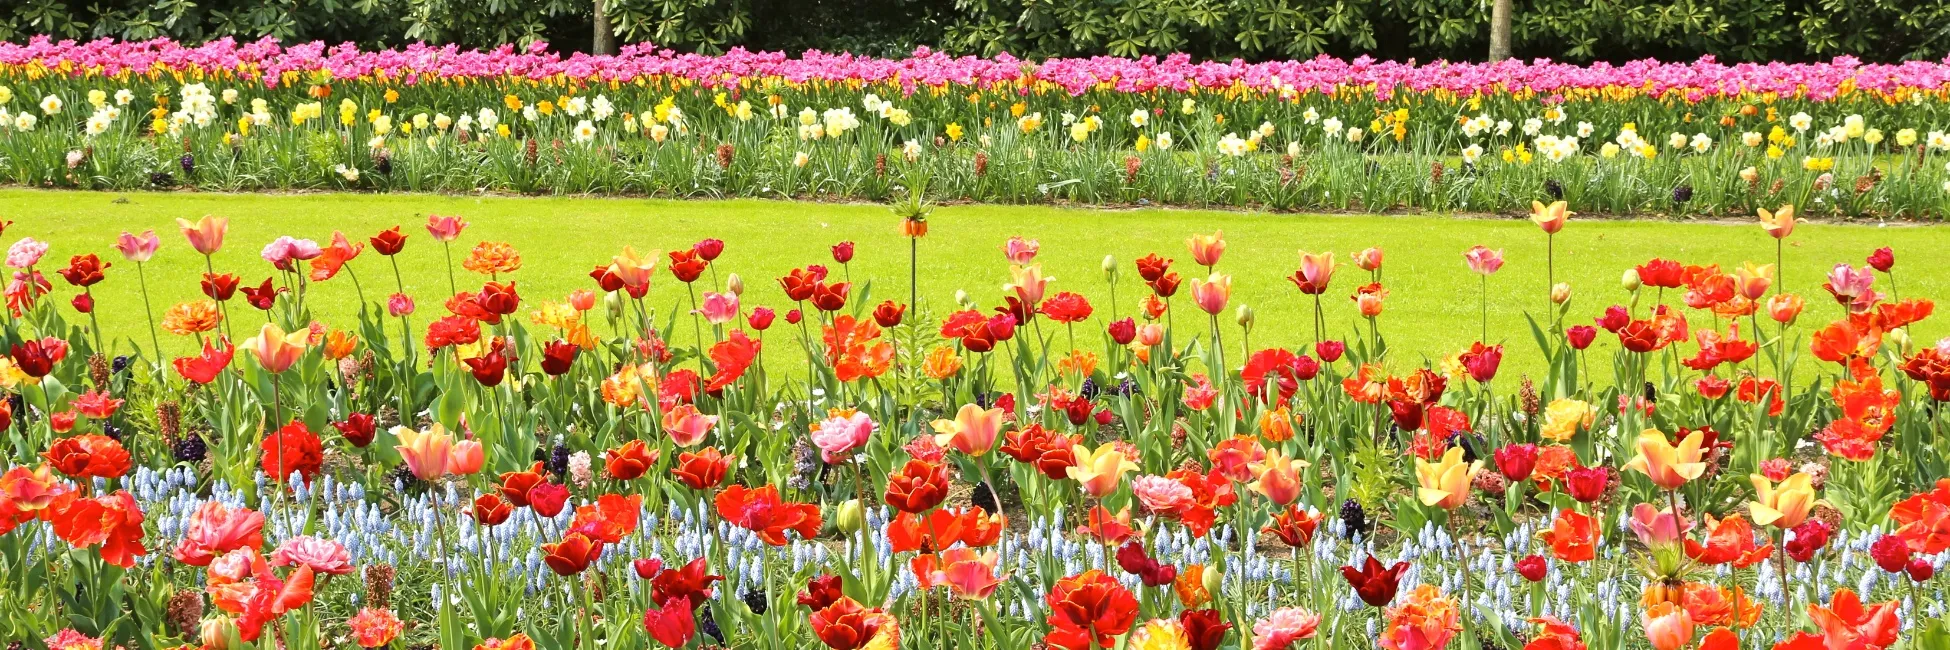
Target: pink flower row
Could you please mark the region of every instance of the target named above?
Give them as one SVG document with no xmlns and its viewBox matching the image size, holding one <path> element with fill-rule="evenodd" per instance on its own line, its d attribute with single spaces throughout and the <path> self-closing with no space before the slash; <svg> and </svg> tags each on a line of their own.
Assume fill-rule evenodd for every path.
<svg viewBox="0 0 1950 650">
<path fill-rule="evenodd" d="M 383 73 L 410 85 L 426 78 L 554 77 L 627 81 L 643 77 L 679 77 L 716 87 L 743 78 L 777 78 L 793 81 L 860 81 L 897 84 L 909 94 L 922 85 L 990 88 L 1029 80 L 1052 83 L 1078 95 L 1104 83 L 1119 91 L 1218 89 L 1240 84 L 1263 91 L 1287 87 L 1303 92 L 1332 92 L 1342 87 L 1370 88 L 1382 100 L 1398 91 L 1427 92 L 1439 89 L 1466 95 L 1528 88 L 1549 97 L 1569 91 L 1625 87 L 1660 93 L 1676 90 L 1693 102 L 1754 91 L 1830 101 L 1848 90 L 1950 89 L 1950 59 L 1869 65 L 1847 56 L 1824 63 L 1721 63 L 1708 56 L 1687 64 L 1642 60 L 1619 65 L 1600 63 L 1584 66 L 1549 61 L 1484 63 L 1433 62 L 1425 64 L 1376 61 L 1366 56 L 1350 61 L 1323 56 L 1309 60 L 1250 63 L 1238 60 L 1195 62 L 1186 54 L 1139 58 L 1095 57 L 1026 62 L 1004 53 L 993 57 L 953 56 L 921 48 L 905 59 L 887 59 L 809 51 L 795 58 L 780 52 L 751 52 L 739 49 L 717 56 L 680 53 L 647 45 L 630 45 L 618 56 L 555 53 L 540 42 L 520 51 L 510 44 L 487 50 L 417 44 L 398 49 L 362 50 L 353 44 L 304 43 L 286 46 L 270 38 L 243 44 L 228 38 L 190 47 L 167 39 L 134 42 L 105 39 L 82 43 L 37 36 L 25 44 L 0 43 L 0 70 L 37 63 L 76 74 L 94 70 L 109 74 L 154 69 L 248 70 L 273 87 L 284 74 L 326 70 L 340 80 Z"/>
</svg>

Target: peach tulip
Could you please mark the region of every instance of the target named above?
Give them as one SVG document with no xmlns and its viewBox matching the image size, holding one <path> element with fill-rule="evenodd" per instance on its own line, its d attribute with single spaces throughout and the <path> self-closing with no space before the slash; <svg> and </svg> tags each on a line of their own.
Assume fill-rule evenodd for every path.
<svg viewBox="0 0 1950 650">
<path fill-rule="evenodd" d="M 1671 602 L 1662 602 L 1647 609 L 1642 615 L 1642 624 L 1647 637 L 1655 650 L 1679 650 L 1691 642 L 1694 630 L 1694 624 L 1687 612 Z"/>
<path fill-rule="evenodd" d="M 929 577 L 929 582 L 938 585 L 946 585 L 957 595 L 963 598 L 977 600 L 986 599 L 1000 586 L 1002 578 L 995 573 L 1000 554 L 992 550 L 985 552 L 966 547 L 959 547 L 938 553 L 937 567 Z"/>
<path fill-rule="evenodd" d="M 1290 278 L 1304 294 L 1317 295 L 1325 292 L 1329 285 L 1336 267 L 1334 254 L 1330 252 L 1315 254 L 1303 250 L 1299 252 L 1301 260 L 1299 268 Z M 1379 268 L 1381 256 L 1379 249 L 1367 249 L 1374 251 L 1375 268 Z M 1357 253 L 1357 261 L 1367 252 Z"/>
<path fill-rule="evenodd" d="M 1757 301 L 1762 297 L 1766 295 L 1772 284 L 1774 266 L 1770 264 L 1755 265 L 1751 262 L 1747 262 L 1734 273 L 1736 288 L 1739 294 L 1751 301 Z"/>
<path fill-rule="evenodd" d="M 1568 206 L 1567 201 L 1559 200 L 1547 206 L 1539 201 L 1533 201 L 1531 219 L 1535 223 L 1545 232 L 1553 235 L 1562 230 L 1569 216 L 1576 213 L 1567 210 Z"/>
<path fill-rule="evenodd" d="M 1148 323 L 1138 327 L 1137 336 L 1138 343 L 1144 346 L 1149 347 L 1160 345 L 1164 335 L 1165 329 L 1162 325 L 1154 323 Z"/>
<path fill-rule="evenodd" d="M 451 450 L 448 469 L 452 473 L 458 475 L 471 475 L 477 473 L 483 468 L 485 461 L 484 446 L 478 440 L 467 439 L 454 442 Z"/>
<path fill-rule="evenodd" d="M 620 279 L 628 286 L 638 288 L 647 285 L 656 268 L 657 262 L 662 255 L 661 251 L 652 251 L 646 255 L 639 256 L 633 247 L 626 245 L 622 252 L 612 258 L 612 264 L 607 268 L 608 272 Z"/>
<path fill-rule="evenodd" d="M 274 323 L 265 323 L 258 335 L 246 340 L 242 346 L 244 350 L 251 352 L 265 369 L 273 373 L 282 373 L 296 363 L 306 350 L 310 332 L 304 329 L 286 333 Z"/>
<path fill-rule="evenodd" d="M 395 448 L 401 455 L 411 472 L 417 477 L 426 481 L 435 481 L 447 474 L 453 452 L 452 437 L 440 423 L 436 422 L 423 432 L 404 426 L 396 426 L 391 430 L 400 442 Z"/>
<path fill-rule="evenodd" d="M 1231 294 L 1231 278 L 1227 275 L 1214 273 L 1207 279 L 1203 281 L 1194 281 L 1192 292 L 1195 301 L 1200 309 L 1215 316 L 1224 310 Z"/>
<path fill-rule="evenodd" d="M 1791 235 L 1796 225 L 1795 208 L 1791 203 L 1771 212 L 1763 208 L 1757 210 L 1760 223 L 1768 234 L 1777 239 L 1785 239 Z"/>
<path fill-rule="evenodd" d="M 1003 287 L 1004 292 L 1013 292 L 1025 305 L 1039 305 L 1042 301 L 1048 283 L 1056 279 L 1052 276 L 1044 276 L 1037 265 L 1011 266 L 1011 282 Z"/>
<path fill-rule="evenodd" d="M 702 414 L 694 405 L 682 404 L 665 413 L 663 420 L 664 426 L 674 442 L 681 447 L 691 447 L 701 443 L 718 421 L 719 417 Z"/>
<path fill-rule="evenodd" d="M 1210 235 L 1195 235 L 1187 240 L 1188 247 L 1196 263 L 1203 266 L 1211 267 L 1217 264 L 1225 250 L 1226 246 L 1222 231 L 1216 231 Z"/>
<path fill-rule="evenodd" d="M 1083 445 L 1075 445 L 1072 450 L 1076 463 L 1065 470 L 1069 479 L 1078 481 L 1083 492 L 1088 496 L 1101 498 L 1114 492 L 1119 488 L 1123 474 L 1139 470 L 1138 465 L 1127 458 L 1113 443 L 1107 442 L 1093 450 Z"/>
<path fill-rule="evenodd" d="M 971 457 L 985 456 L 993 447 L 999 435 L 1005 411 L 999 408 L 984 409 L 975 404 L 965 404 L 958 411 L 954 420 L 935 420 L 930 424 L 936 433 L 935 442 L 940 446 L 952 448 Z"/>
<path fill-rule="evenodd" d="M 1756 499 L 1748 504 L 1755 524 L 1763 526 L 1772 525 L 1784 529 L 1794 528 L 1805 522 L 1816 502 L 1812 476 L 1798 471 L 1777 485 L 1761 474 L 1750 474 L 1750 479 L 1756 491 Z"/>
<path fill-rule="evenodd" d="M 181 231 L 195 250 L 207 256 L 212 255 L 221 249 L 228 226 L 228 218 L 210 215 L 206 215 L 194 223 L 181 218 L 176 219 Z"/>
<path fill-rule="evenodd" d="M 1369 247 L 1353 254 L 1353 258 L 1356 266 L 1363 270 L 1372 272 L 1380 269 L 1383 265 L 1384 253 L 1380 247 Z"/>
<path fill-rule="evenodd" d="M 1636 470 L 1647 475 L 1653 483 L 1666 490 L 1676 490 L 1689 481 L 1700 477 L 1706 469 L 1702 451 L 1703 435 L 1698 431 L 1691 432 L 1676 446 L 1672 445 L 1665 434 L 1653 429 L 1647 429 L 1641 433 L 1636 443 L 1638 455 L 1626 464 L 1626 469 Z"/>
<path fill-rule="evenodd" d="M 1436 464 L 1420 458 L 1416 458 L 1416 474 L 1419 485 L 1418 496 L 1423 505 L 1452 509 L 1462 506 L 1468 499 L 1472 482 L 1484 466 L 1481 460 L 1465 464 L 1463 457 L 1463 449 L 1459 446 L 1450 448 Z"/>
<path fill-rule="evenodd" d="M 1802 298 L 1793 294 L 1779 293 L 1769 299 L 1766 306 L 1770 318 L 1784 325 L 1791 325 L 1796 321 L 1805 304 Z"/>
</svg>

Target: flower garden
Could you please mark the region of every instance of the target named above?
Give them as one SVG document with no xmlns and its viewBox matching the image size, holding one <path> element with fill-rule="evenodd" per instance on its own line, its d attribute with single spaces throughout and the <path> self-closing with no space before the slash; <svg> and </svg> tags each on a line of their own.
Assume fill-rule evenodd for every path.
<svg viewBox="0 0 1950 650">
<path fill-rule="evenodd" d="M 693 56 L 638 50 L 613 59 L 513 51 L 40 42 L 0 46 L 0 181 L 57 188 L 433 190 L 887 199 L 876 226 L 895 246 L 838 241 L 814 258 L 756 260 L 767 236 L 690 238 L 645 224 L 599 255 L 536 255 L 550 237 L 509 238 L 448 209 L 362 230 L 242 213 L 112 225 L 119 237 L 77 238 L 74 216 L 6 222 L 5 355 L 0 357 L 0 639 L 28 648 L 857 649 L 1268 650 L 1929 650 L 1950 647 L 1942 570 L 1950 561 L 1949 340 L 1927 340 L 1942 272 L 1912 236 L 1836 259 L 1811 259 L 1806 217 L 1930 218 L 1941 214 L 1950 138 L 1931 126 L 1950 75 L 1947 65 L 1432 65 L 1015 59 Z M 1426 251 L 1303 248 L 1269 269 L 1234 235 L 1191 227 L 1128 257 L 1098 241 L 985 232 L 980 257 L 939 249 L 945 199 L 1351 209 L 1522 210 L 1525 244 L 1444 251 L 1442 271 L 1407 265 Z M 1740 220 L 1713 233 L 1766 251 L 1738 264 L 1655 256 L 1604 270 L 1605 286 L 1580 285 L 1583 212 L 1680 214 Z M 1390 320 L 1424 273 L 1465 276 L 1444 326 L 1473 341 L 1457 349 L 1402 346 Z M 1002 274 L 1008 281 L 935 300 L 940 265 L 964 278 Z M 1103 264 L 1082 276 L 1045 270 L 1078 250 Z M 290 224 L 280 235 L 245 241 L 246 221 Z M 1507 265 L 1538 271 L 1538 282 L 1508 282 Z"/>
<path fill-rule="evenodd" d="M 810 53 L 800 58 L 738 51 L 714 58 L 634 46 L 616 57 L 560 56 L 542 47 L 485 51 L 423 46 L 373 52 L 346 45 L 214 42 L 192 48 L 169 41 L 71 43 L 0 44 L 0 180 L 28 186 L 107 189 L 334 189 L 886 200 L 914 185 L 932 198 L 1011 203 L 1153 204 L 1299 210 L 1518 212 L 1536 198 L 1567 201 L 1574 212 L 1706 216 L 1751 215 L 1756 208 L 1795 204 L 1808 216 L 1940 218 L 1950 195 L 1950 117 L 1944 110 L 1950 63 L 1865 64 L 1845 58 L 1818 64 L 1633 63 L 1624 65 L 1402 63 L 1321 59 L 1256 64 L 1108 58 L 1027 61 L 921 52 L 900 60 Z"/>
</svg>

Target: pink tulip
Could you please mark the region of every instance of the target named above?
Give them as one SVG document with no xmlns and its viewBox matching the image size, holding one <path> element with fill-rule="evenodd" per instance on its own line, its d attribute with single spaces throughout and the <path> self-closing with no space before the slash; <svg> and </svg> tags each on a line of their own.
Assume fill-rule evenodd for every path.
<svg viewBox="0 0 1950 650">
<path fill-rule="evenodd" d="M 705 292 L 700 308 L 693 312 L 703 315 L 708 323 L 715 325 L 721 325 L 736 321 L 740 313 L 739 296 L 729 293 Z"/>
<path fill-rule="evenodd" d="M 1193 297 L 1200 309 L 1215 316 L 1225 310 L 1231 291 L 1231 279 L 1229 275 L 1215 273 L 1203 281 L 1194 280 L 1192 290 Z"/>
<path fill-rule="evenodd" d="M 388 298 L 387 305 L 389 315 L 396 317 L 402 317 L 413 314 L 415 308 L 415 303 L 411 297 L 402 293 L 395 293 Z"/>
<path fill-rule="evenodd" d="M 479 441 L 471 439 L 455 441 L 451 449 L 448 468 L 451 473 L 457 475 L 472 475 L 482 470 L 485 460 L 485 453 L 484 446 Z"/>
<path fill-rule="evenodd" d="M 1501 250 L 1492 250 L 1480 245 L 1471 248 L 1464 253 L 1465 260 L 1471 270 L 1486 276 L 1493 274 L 1501 268 L 1504 262 Z"/>
<path fill-rule="evenodd" d="M 1378 270 L 1383 266 L 1384 251 L 1378 247 L 1369 247 L 1354 254 L 1354 260 L 1357 267 L 1370 272 Z"/>
<path fill-rule="evenodd" d="M 152 230 L 147 230 L 139 236 L 123 231 L 113 246 L 131 262 L 142 263 L 149 261 L 160 246 L 160 237 Z"/>
<path fill-rule="evenodd" d="M 1009 239 L 1004 246 L 1005 257 L 1013 264 L 1022 265 L 1030 264 L 1039 253 L 1039 243 L 1035 240 L 1017 236 Z"/>
<path fill-rule="evenodd" d="M 834 415 L 819 423 L 812 433 L 811 437 L 813 444 L 821 450 L 822 458 L 827 464 L 835 464 L 845 462 L 852 452 L 863 446 L 869 439 L 874 430 L 875 425 L 865 413 L 855 411 L 847 415 Z"/>
<path fill-rule="evenodd" d="M 444 243 L 454 241 L 469 224 L 457 216 L 451 216 L 429 215 L 426 227 L 430 235 L 436 240 Z"/>
<path fill-rule="evenodd" d="M 675 443 L 681 447 L 692 447 L 702 442 L 718 421 L 719 416 L 703 415 L 694 405 L 685 404 L 677 406 L 665 413 L 663 420 L 664 427 Z"/>
<path fill-rule="evenodd" d="M 396 426 L 391 430 L 401 443 L 395 447 L 413 474 L 424 481 L 435 481 L 447 474 L 452 456 L 452 437 L 443 426 L 435 422 L 425 432 L 402 426 Z"/>
</svg>

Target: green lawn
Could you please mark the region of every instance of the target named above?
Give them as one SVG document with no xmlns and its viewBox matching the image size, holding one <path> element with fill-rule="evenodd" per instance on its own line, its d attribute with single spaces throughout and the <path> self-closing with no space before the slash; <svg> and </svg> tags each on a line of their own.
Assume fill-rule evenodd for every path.
<svg viewBox="0 0 1950 650">
<path fill-rule="evenodd" d="M 728 242 L 720 270 L 740 273 L 748 284 L 745 305 L 788 306 L 774 279 L 792 267 L 831 262 L 827 247 L 845 239 L 859 243 L 852 277 L 876 279 L 875 299 L 907 296 L 907 244 L 885 206 L 764 201 L 684 201 L 600 198 L 530 198 L 352 194 L 258 195 L 51 192 L 0 189 L 0 218 L 13 220 L 7 243 L 31 235 L 53 244 L 44 267 L 63 300 L 74 291 L 51 272 L 76 253 L 95 252 L 116 264 L 97 291 L 100 312 L 113 339 L 147 341 L 134 269 L 110 247 L 117 233 L 153 228 L 163 235 L 164 247 L 147 269 L 157 309 L 198 295 L 195 283 L 203 263 L 175 230 L 174 218 L 214 214 L 230 216 L 233 226 L 216 268 L 259 282 L 272 271 L 256 253 L 279 234 L 328 240 L 335 229 L 361 239 L 389 226 L 404 225 L 412 237 L 399 259 L 422 314 L 438 311 L 447 291 L 441 251 L 422 228 L 428 213 L 460 215 L 472 223 L 455 247 L 456 266 L 467 248 L 484 239 L 508 241 L 523 252 L 524 268 L 515 275 L 525 301 L 563 297 L 570 289 L 593 286 L 586 273 L 626 245 L 667 251 L 712 236 Z M 1522 315 L 1545 307 L 1545 236 L 1525 219 L 1490 220 L 1434 216 L 1319 216 L 1173 210 L 1104 210 L 982 205 L 945 207 L 935 212 L 922 251 L 921 298 L 940 315 L 960 289 L 987 305 L 997 302 L 1008 271 L 999 247 L 1010 234 L 1040 239 L 1045 272 L 1057 278 L 1050 289 L 1084 292 L 1097 307 L 1096 328 L 1109 312 L 1102 257 L 1113 254 L 1123 270 L 1119 298 L 1122 311 L 1133 312 L 1142 290 L 1130 261 L 1154 251 L 1179 260 L 1174 268 L 1189 277 L 1199 273 L 1183 243 L 1190 234 L 1223 230 L 1229 245 L 1219 269 L 1234 276 L 1234 301 L 1258 310 L 1255 346 L 1311 341 L 1310 304 L 1283 278 L 1297 267 L 1297 249 L 1334 251 L 1344 265 L 1326 302 L 1334 334 L 1348 338 L 1358 317 L 1348 296 L 1366 275 L 1351 265 L 1351 252 L 1372 245 L 1386 250 L 1385 281 L 1391 291 L 1381 330 L 1407 359 L 1446 356 L 1478 338 L 1480 278 L 1465 267 L 1461 253 L 1475 243 L 1503 249 L 1508 264 L 1489 280 L 1491 340 L 1512 344 L 1505 371 L 1534 372 L 1541 367 Z M 1654 257 L 1735 267 L 1745 260 L 1772 261 L 1775 242 L 1756 225 L 1574 219 L 1557 241 L 1557 278 L 1574 286 L 1573 316 L 1581 323 L 1628 296 L 1618 287 L 1624 269 Z M 1804 324 L 1839 313 L 1820 286 L 1822 274 L 1837 261 L 1860 264 L 1872 248 L 1894 246 L 1901 295 L 1950 296 L 1950 268 L 1925 261 L 1950 246 L 1950 228 L 1804 224 L 1788 242 L 1786 285 L 1809 299 Z M 331 323 L 349 323 L 356 306 L 352 283 L 341 278 L 314 288 L 312 305 Z M 352 264 L 376 301 L 393 287 L 382 258 L 369 253 Z M 686 297 L 682 286 L 660 271 L 651 299 L 665 313 Z M 1914 327 L 1919 342 L 1950 334 L 1939 317 Z M 1180 313 L 1179 324 L 1204 330 L 1203 321 Z M 1177 303 L 1190 315 L 1189 282 Z M 463 289 L 483 279 L 462 277 Z M 181 353 L 186 342 L 165 343 Z"/>
</svg>

